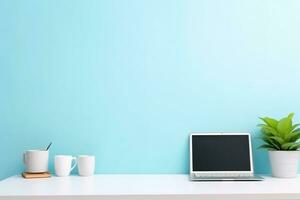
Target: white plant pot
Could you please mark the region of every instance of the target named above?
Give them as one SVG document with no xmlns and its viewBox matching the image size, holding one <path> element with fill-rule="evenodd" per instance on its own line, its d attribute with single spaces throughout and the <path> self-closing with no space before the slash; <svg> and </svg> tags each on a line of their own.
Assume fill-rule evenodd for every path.
<svg viewBox="0 0 300 200">
<path fill-rule="evenodd" d="M 298 169 L 299 151 L 269 151 L 269 155 L 272 172 L 272 176 L 274 177 L 283 178 L 293 178 L 297 176 Z"/>
</svg>

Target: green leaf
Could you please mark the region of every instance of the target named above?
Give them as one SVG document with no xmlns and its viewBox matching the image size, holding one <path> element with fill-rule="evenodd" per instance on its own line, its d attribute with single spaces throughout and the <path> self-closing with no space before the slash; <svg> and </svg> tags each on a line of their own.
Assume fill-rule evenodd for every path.
<svg viewBox="0 0 300 200">
<path fill-rule="evenodd" d="M 280 135 L 277 131 L 277 130 L 272 127 L 271 127 L 267 125 L 261 125 L 261 130 L 263 133 L 264 134 L 271 136 L 272 135 L 276 136 L 280 136 Z"/>
<path fill-rule="evenodd" d="M 300 124 L 296 124 L 292 126 L 292 127 L 293 132 Z"/>
<path fill-rule="evenodd" d="M 288 142 L 294 142 L 300 138 L 300 131 L 298 132 L 292 132 L 288 134 L 285 138 L 285 141 Z"/>
<path fill-rule="evenodd" d="M 270 138 L 274 140 L 281 145 L 285 143 L 285 140 L 283 138 L 276 136 L 271 136 Z"/>
<path fill-rule="evenodd" d="M 276 141 L 275 142 L 272 138 L 265 136 L 261 137 L 258 138 L 262 139 L 267 145 L 273 146 L 274 149 L 278 149 L 279 150 L 281 145 Z"/>
<path fill-rule="evenodd" d="M 289 148 L 290 148 L 296 143 L 292 142 L 289 142 L 284 144 L 280 147 L 284 150 L 289 150 Z"/>
<path fill-rule="evenodd" d="M 300 139 L 300 131 L 296 131 L 298 132 L 294 132 L 290 134 L 289 134 L 288 138 L 289 136 L 289 140 L 286 141 L 291 142 L 295 142 Z"/>
<path fill-rule="evenodd" d="M 298 128 L 292 131 L 293 132 L 299 132 L 300 130 L 300 128 Z"/>
<path fill-rule="evenodd" d="M 286 118 L 290 118 L 288 119 L 292 120 L 294 116 L 294 113 L 289 113 L 288 117 Z"/>
<path fill-rule="evenodd" d="M 271 139 L 267 141 L 269 142 L 267 143 L 271 144 L 271 147 L 272 145 L 274 149 L 280 150 L 280 144 L 279 144 L 275 141 Z"/>
<path fill-rule="evenodd" d="M 285 117 L 287 118 L 282 118 L 278 123 L 277 128 L 278 132 L 281 136 L 285 138 L 287 134 L 289 134 L 292 130 L 292 121 L 290 117 Z"/>
<path fill-rule="evenodd" d="M 289 150 L 298 150 L 300 147 L 300 143 L 296 143 L 290 147 Z"/>
<path fill-rule="evenodd" d="M 275 119 L 267 117 L 261 117 L 259 118 L 263 121 L 269 126 L 273 128 L 276 128 L 278 124 L 278 121 Z"/>
</svg>

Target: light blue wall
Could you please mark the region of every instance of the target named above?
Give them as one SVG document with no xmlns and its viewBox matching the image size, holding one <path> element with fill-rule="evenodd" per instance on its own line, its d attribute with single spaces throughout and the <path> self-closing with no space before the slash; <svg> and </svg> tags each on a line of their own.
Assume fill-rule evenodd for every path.
<svg viewBox="0 0 300 200">
<path fill-rule="evenodd" d="M 30 0 L 26 1 L 0 0 L 0 153 L 0 179 L 21 172 L 23 168 L 21 161 L 21 155 L 24 150 L 44 147 L 52 140 L 51 157 L 56 154 L 95 154 L 97 158 L 97 173 L 188 173 L 188 136 L 191 131 L 248 131 L 257 136 L 258 116 L 265 115 L 280 117 L 291 111 L 296 112 L 296 119 L 300 120 L 300 97 L 299 93 L 300 75 L 300 1 L 294 0 L 163 0 L 86 0 Z M 257 173 L 269 173 L 268 157 L 265 151 L 254 148 L 255 166 Z M 254 147 L 258 147 L 258 141 L 254 138 Z"/>
</svg>

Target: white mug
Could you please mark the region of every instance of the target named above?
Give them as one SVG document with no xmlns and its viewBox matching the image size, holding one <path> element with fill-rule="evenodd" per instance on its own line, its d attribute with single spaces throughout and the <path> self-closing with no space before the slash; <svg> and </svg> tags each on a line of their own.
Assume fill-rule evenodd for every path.
<svg viewBox="0 0 300 200">
<path fill-rule="evenodd" d="M 81 176 L 92 176 L 94 174 L 95 166 L 95 156 L 81 155 L 77 157 L 78 165 L 78 174 Z"/>
<path fill-rule="evenodd" d="M 56 155 L 55 158 L 54 163 L 55 171 L 56 175 L 60 177 L 69 176 L 71 171 L 76 167 L 77 161 L 76 163 L 76 158 L 69 155 Z M 74 161 L 73 167 L 72 165 L 72 161 Z"/>
<path fill-rule="evenodd" d="M 45 150 L 27 150 L 23 155 L 23 161 L 25 165 L 25 171 L 29 173 L 34 173 L 47 172 L 48 170 L 48 162 L 49 152 Z"/>
</svg>

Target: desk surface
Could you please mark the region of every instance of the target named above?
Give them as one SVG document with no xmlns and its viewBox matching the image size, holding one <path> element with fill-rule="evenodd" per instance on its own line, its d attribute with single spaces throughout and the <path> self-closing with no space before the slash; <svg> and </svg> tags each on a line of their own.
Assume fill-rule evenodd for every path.
<svg viewBox="0 0 300 200">
<path fill-rule="evenodd" d="M 140 199 L 147 200 L 154 199 L 158 200 L 175 199 L 193 200 L 208 199 L 295 199 L 300 199 L 300 177 L 295 179 L 281 179 L 269 177 L 265 177 L 264 181 L 241 182 L 237 181 L 205 182 L 190 182 L 188 175 L 96 175 L 92 177 L 85 177 L 73 176 L 61 178 L 59 177 L 54 177 L 46 179 L 24 179 L 19 176 L 14 176 L 6 179 L 0 182 L 0 199 L 88 199 L 115 200 L 119 199 L 126 200 L 135 200 Z"/>
</svg>

